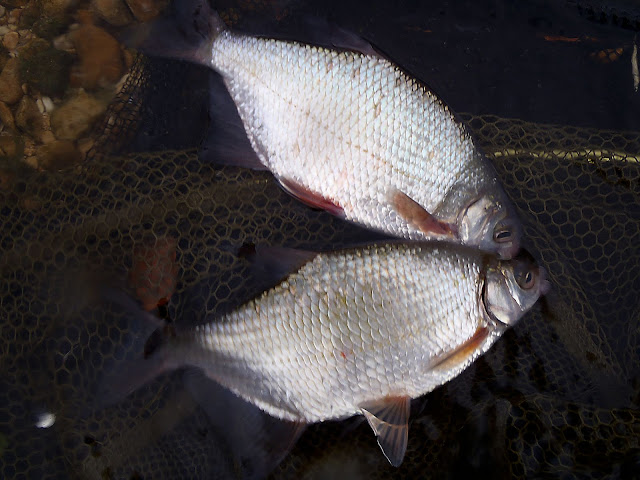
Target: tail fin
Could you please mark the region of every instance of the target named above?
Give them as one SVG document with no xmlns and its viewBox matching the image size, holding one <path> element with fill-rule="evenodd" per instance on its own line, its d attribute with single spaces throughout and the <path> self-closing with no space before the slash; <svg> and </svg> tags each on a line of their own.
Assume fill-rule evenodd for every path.
<svg viewBox="0 0 640 480">
<path fill-rule="evenodd" d="M 207 0 L 181 0 L 172 2 L 164 17 L 151 22 L 138 25 L 127 30 L 120 38 L 122 43 L 147 55 L 179 59 L 210 66 L 212 53 L 211 48 L 216 38 L 226 27 L 223 21 L 211 7 Z"/>
<path fill-rule="evenodd" d="M 125 293 L 114 289 L 108 289 L 103 292 L 104 300 L 114 305 L 125 317 L 141 342 L 133 346 L 122 360 L 118 360 L 113 364 L 109 365 L 105 364 L 105 371 L 96 394 L 95 406 L 100 409 L 113 405 L 123 400 L 131 393 L 147 384 L 160 375 L 173 369 L 168 363 L 170 351 L 167 344 L 167 328 L 165 322 L 147 312 L 132 298 Z"/>
</svg>

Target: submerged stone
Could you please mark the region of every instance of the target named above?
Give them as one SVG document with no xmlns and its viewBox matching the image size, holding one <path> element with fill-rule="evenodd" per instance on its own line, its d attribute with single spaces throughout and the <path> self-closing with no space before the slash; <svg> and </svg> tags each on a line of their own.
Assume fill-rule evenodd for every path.
<svg viewBox="0 0 640 480">
<path fill-rule="evenodd" d="M 102 102 L 82 91 L 80 91 L 76 96 L 70 99 L 64 104 L 55 109 L 52 113 L 51 118 L 51 125 L 53 130 L 58 138 L 68 140 L 75 140 L 88 131 L 92 126 L 96 119 L 102 115 L 106 109 L 106 103 Z"/>
<path fill-rule="evenodd" d="M 3 69 L 10 57 L 9 54 L 8 50 L 2 45 L 0 45 L 0 72 Z"/>
<path fill-rule="evenodd" d="M 127 4 L 131 10 L 136 19 L 143 22 L 149 21 L 155 18 L 165 9 L 169 2 L 165 0 L 126 0 Z"/>
<path fill-rule="evenodd" d="M 0 159 L 12 159 L 18 156 L 22 149 L 20 139 L 18 136 L 10 135 L 0 135 Z"/>
<path fill-rule="evenodd" d="M 74 66 L 71 77 L 73 86 L 94 89 L 98 87 L 116 83 L 123 74 L 124 68 L 120 46 L 116 39 L 103 29 L 93 25 L 86 24 L 69 34 L 76 49 L 80 61 L 79 65 Z"/>
<path fill-rule="evenodd" d="M 83 158 L 72 142 L 64 140 L 59 140 L 43 146 L 38 149 L 38 163 L 39 167 L 48 170 L 64 170 L 80 163 Z"/>
<path fill-rule="evenodd" d="M 18 128 L 25 133 L 29 135 L 40 142 L 45 129 L 43 117 L 37 106 L 35 101 L 27 95 L 25 95 L 20 102 L 15 113 L 15 121 Z"/>
<path fill-rule="evenodd" d="M 100 17 L 110 24 L 116 26 L 125 26 L 132 22 L 133 17 L 131 12 L 123 0 L 91 0 L 91 9 Z"/>
<path fill-rule="evenodd" d="M 22 98 L 23 94 L 21 86 L 19 70 L 19 63 L 17 58 L 11 58 L 6 63 L 0 75 L 0 100 L 8 104 L 14 104 Z"/>
<path fill-rule="evenodd" d="M 21 79 L 35 89 L 48 96 L 57 97 L 61 96 L 67 88 L 69 81 L 69 76 L 72 60 L 71 54 L 54 48 L 47 42 L 41 39 L 37 39 L 32 41 L 22 50 L 19 58 L 21 63 L 19 69 Z"/>
<path fill-rule="evenodd" d="M 71 22 L 71 18 L 67 15 L 61 14 L 49 17 L 43 17 L 35 21 L 33 25 L 33 32 L 38 36 L 50 40 L 63 33 Z"/>
<path fill-rule="evenodd" d="M 15 125 L 13 113 L 6 103 L 0 101 L 0 121 L 7 129 L 11 130 L 15 130 Z"/>
</svg>

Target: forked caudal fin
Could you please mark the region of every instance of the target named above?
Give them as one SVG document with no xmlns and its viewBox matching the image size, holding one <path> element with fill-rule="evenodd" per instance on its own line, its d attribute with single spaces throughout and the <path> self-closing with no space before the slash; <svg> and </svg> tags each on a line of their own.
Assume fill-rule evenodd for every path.
<svg viewBox="0 0 640 480">
<path fill-rule="evenodd" d="M 125 293 L 114 289 L 107 289 L 102 292 L 104 300 L 118 306 L 131 321 L 132 328 L 136 330 L 137 335 L 149 344 L 149 339 L 156 341 L 151 352 L 146 348 L 139 350 L 131 350 L 123 360 L 119 361 L 106 372 L 102 379 L 95 398 L 95 407 L 101 409 L 114 405 L 125 399 L 127 396 L 169 370 L 168 363 L 170 350 L 166 346 L 167 330 L 165 322 L 145 311 L 139 303 Z M 134 323 L 139 326 L 133 327 Z"/>
<path fill-rule="evenodd" d="M 182 0 L 171 2 L 165 17 L 150 22 L 135 26 L 127 30 L 120 36 L 120 40 L 129 47 L 140 51 L 148 55 L 184 60 L 209 66 L 211 62 L 211 47 L 215 39 L 226 27 L 223 21 L 211 7 L 207 0 Z"/>
<path fill-rule="evenodd" d="M 406 451 L 408 440 L 408 422 L 410 411 L 410 397 L 406 396 L 390 397 L 377 401 L 361 405 L 361 410 L 377 437 L 377 441 L 385 456 L 393 466 L 398 467 L 402 462 Z"/>
</svg>

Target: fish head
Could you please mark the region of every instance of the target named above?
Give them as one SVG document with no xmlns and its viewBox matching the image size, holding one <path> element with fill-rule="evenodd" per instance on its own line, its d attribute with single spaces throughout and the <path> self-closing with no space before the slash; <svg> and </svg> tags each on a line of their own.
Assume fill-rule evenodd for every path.
<svg viewBox="0 0 640 480">
<path fill-rule="evenodd" d="M 522 228 L 519 220 L 512 208 L 508 199 L 502 191 L 498 191 L 484 194 L 475 198 L 462 209 L 458 217 L 457 225 L 459 238 L 466 245 L 476 246 L 482 250 L 496 253 L 501 259 L 510 259 L 519 252 Z"/>
<path fill-rule="evenodd" d="M 540 297 L 549 291 L 550 285 L 545 271 L 542 267 L 538 266 L 528 253 L 524 252 L 517 257 L 508 261 L 490 261 L 487 269 L 483 293 L 483 299 L 484 307 L 489 315 L 494 319 L 507 326 L 512 326 L 533 306 Z"/>
</svg>

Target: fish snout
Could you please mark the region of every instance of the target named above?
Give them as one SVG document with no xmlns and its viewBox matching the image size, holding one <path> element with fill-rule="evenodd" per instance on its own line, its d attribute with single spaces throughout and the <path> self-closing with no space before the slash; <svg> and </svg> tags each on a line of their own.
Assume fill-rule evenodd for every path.
<svg viewBox="0 0 640 480">
<path fill-rule="evenodd" d="M 503 220 L 499 225 L 495 225 L 492 232 L 493 242 L 497 254 L 501 259 L 508 260 L 515 257 L 521 249 L 520 240 L 520 231 L 519 226 L 514 222 L 506 222 Z"/>
<path fill-rule="evenodd" d="M 538 275 L 540 286 L 539 288 L 540 296 L 544 296 L 550 291 L 552 287 L 550 282 L 548 279 L 548 275 L 545 269 L 541 265 L 538 269 Z"/>
<path fill-rule="evenodd" d="M 518 257 L 507 261 L 498 261 L 496 265 L 489 267 L 486 276 L 483 297 L 484 306 L 488 314 L 495 320 L 506 326 L 512 326 L 535 304 L 540 297 L 550 290 L 550 286 L 545 269 L 539 266 L 527 252 L 523 251 Z"/>
<path fill-rule="evenodd" d="M 462 242 L 468 245 L 477 247 L 482 250 L 496 253 L 501 259 L 508 260 L 514 257 L 520 250 L 521 227 L 519 221 L 501 201 L 495 199 L 493 195 L 485 195 L 473 201 L 461 213 L 458 223 L 459 236 Z"/>
</svg>

